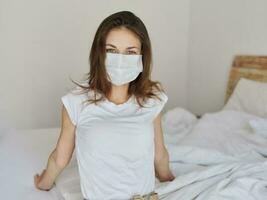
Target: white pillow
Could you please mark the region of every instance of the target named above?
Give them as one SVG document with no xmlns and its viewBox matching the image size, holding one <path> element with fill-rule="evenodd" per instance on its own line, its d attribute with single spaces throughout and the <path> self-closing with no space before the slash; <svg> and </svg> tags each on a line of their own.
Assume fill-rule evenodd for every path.
<svg viewBox="0 0 267 200">
<path fill-rule="evenodd" d="M 233 93 L 226 104 L 223 108 L 223 110 L 236 110 L 245 112 L 256 115 L 262 117 L 267 117 L 267 83 L 252 80 L 244 78 L 241 78 L 238 82 L 235 88 Z"/>
</svg>

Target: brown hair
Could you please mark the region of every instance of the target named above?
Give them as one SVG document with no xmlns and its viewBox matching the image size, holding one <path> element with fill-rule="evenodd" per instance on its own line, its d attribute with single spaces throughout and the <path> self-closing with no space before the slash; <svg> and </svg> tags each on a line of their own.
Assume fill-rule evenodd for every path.
<svg viewBox="0 0 267 200">
<path fill-rule="evenodd" d="M 109 16 L 102 21 L 97 30 L 91 47 L 89 59 L 90 67 L 90 72 L 87 73 L 87 85 L 82 85 L 72 80 L 71 81 L 75 84 L 82 88 L 82 93 L 85 93 L 91 90 L 94 92 L 94 99 L 88 99 L 87 102 L 91 102 L 95 103 L 103 99 L 104 97 L 109 95 L 111 90 L 111 82 L 108 81 L 105 67 L 106 47 L 106 38 L 108 34 L 111 29 L 116 28 L 124 27 L 131 31 L 137 35 L 141 43 L 141 50 L 143 66 L 143 70 L 137 77 L 137 78 L 129 83 L 128 96 L 134 95 L 140 107 L 144 107 L 142 103 L 148 98 L 155 97 L 161 100 L 154 92 L 161 91 L 165 92 L 161 83 L 157 81 L 150 80 L 151 76 L 152 64 L 152 55 L 151 44 L 149 36 L 146 28 L 143 22 L 135 15 L 129 11 L 120 11 Z M 96 99 L 96 93 L 102 94 L 99 99 Z"/>
</svg>

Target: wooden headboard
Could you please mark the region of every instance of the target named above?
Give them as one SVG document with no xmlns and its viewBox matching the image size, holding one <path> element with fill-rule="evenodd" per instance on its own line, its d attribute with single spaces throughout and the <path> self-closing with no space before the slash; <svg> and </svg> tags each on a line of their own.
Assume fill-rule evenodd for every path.
<svg viewBox="0 0 267 200">
<path fill-rule="evenodd" d="M 226 103 L 227 102 L 235 87 L 240 78 L 244 77 L 245 78 L 249 79 L 263 82 L 267 82 L 267 56 L 261 56 L 237 55 L 239 56 L 235 56 L 229 76 L 226 94 L 224 103 Z"/>
</svg>

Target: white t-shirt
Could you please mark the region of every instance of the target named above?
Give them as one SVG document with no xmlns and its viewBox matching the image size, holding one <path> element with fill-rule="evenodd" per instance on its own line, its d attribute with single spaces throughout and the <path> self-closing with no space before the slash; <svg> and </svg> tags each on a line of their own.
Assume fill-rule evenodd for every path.
<svg viewBox="0 0 267 200">
<path fill-rule="evenodd" d="M 134 194 L 139 194 L 143 195 L 149 193 L 154 190 L 155 184 L 154 157 L 154 130 L 153 121 L 163 108 L 168 99 L 167 95 L 164 92 L 158 93 L 162 100 L 150 98 L 145 105 L 148 108 L 141 108 L 133 96 L 126 102 L 118 105 L 106 99 L 97 105 L 93 104 L 80 104 L 83 101 L 94 96 L 92 92 L 81 94 L 73 94 L 71 90 L 70 92 L 61 97 L 61 99 L 68 113 L 71 120 L 76 127 L 76 131 L 75 148 L 80 180 L 81 191 L 84 198 L 91 200 L 130 200 Z"/>
</svg>

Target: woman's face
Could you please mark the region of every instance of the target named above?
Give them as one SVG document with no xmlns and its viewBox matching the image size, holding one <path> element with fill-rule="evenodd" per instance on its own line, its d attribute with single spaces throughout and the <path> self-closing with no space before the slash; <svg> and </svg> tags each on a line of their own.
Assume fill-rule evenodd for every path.
<svg viewBox="0 0 267 200">
<path fill-rule="evenodd" d="M 106 41 L 106 52 L 113 53 L 117 53 L 131 55 L 140 55 L 141 53 L 141 43 L 138 37 L 130 30 L 124 27 L 119 27 L 121 28 L 117 28 L 111 29 L 107 36 Z"/>
</svg>

